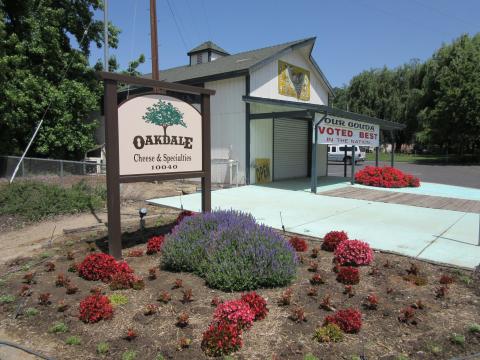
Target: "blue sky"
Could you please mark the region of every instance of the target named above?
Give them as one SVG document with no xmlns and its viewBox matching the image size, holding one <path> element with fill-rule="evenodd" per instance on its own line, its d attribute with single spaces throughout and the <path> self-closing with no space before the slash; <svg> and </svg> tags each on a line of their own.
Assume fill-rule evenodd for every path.
<svg viewBox="0 0 480 360">
<path fill-rule="evenodd" d="M 313 36 L 318 37 L 312 54 L 333 86 L 340 86 L 348 82 L 353 76 L 366 69 L 382 67 L 395 67 L 415 58 L 425 60 L 443 43 L 447 43 L 464 33 L 474 34 L 480 31 L 480 1 L 476 0 L 316 0 L 297 0 L 293 1 L 277 0 L 244 0 L 238 1 L 220 0 L 157 0 L 157 5 L 160 69 L 183 65 L 188 62 L 187 51 L 204 41 L 212 40 L 231 54 Z M 118 49 L 111 49 L 110 53 L 115 55 L 123 68 L 141 53 L 145 54 L 147 61 L 139 70 L 150 73 L 149 0 L 109 0 L 109 19 L 122 30 Z M 91 63 L 103 58 L 103 50 L 92 46 Z M 103 19 L 103 13 L 99 12 L 95 16 Z"/>
</svg>

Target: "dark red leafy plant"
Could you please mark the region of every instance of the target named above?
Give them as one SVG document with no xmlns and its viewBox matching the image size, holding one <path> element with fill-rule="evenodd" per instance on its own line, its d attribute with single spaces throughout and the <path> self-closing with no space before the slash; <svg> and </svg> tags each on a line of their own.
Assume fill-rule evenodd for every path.
<svg viewBox="0 0 480 360">
<path fill-rule="evenodd" d="M 181 288 L 183 287 L 183 283 L 182 279 L 178 279 L 178 277 L 174 282 L 172 288 L 172 289 L 176 289 Z"/>
<path fill-rule="evenodd" d="M 259 295 L 254 291 L 242 295 L 241 300 L 247 304 L 250 308 L 254 315 L 254 321 L 260 320 L 264 319 L 267 315 L 269 310 L 268 310 L 266 301 L 263 297 Z"/>
<path fill-rule="evenodd" d="M 324 321 L 324 325 L 331 323 L 338 325 L 343 332 L 347 333 L 356 333 L 360 331 L 362 324 L 362 317 L 361 313 L 357 310 L 352 308 L 348 308 L 343 310 L 339 310 L 332 315 L 326 317 Z"/>
<path fill-rule="evenodd" d="M 31 295 L 32 293 L 31 286 L 29 285 L 22 285 L 21 289 L 19 291 L 18 295 L 21 297 L 27 297 Z"/>
<path fill-rule="evenodd" d="M 378 306 L 379 301 L 377 296 L 376 295 L 372 293 L 373 294 L 370 294 L 365 298 L 364 307 L 370 310 L 376 310 Z"/>
<path fill-rule="evenodd" d="M 190 288 L 182 290 L 182 303 L 188 303 L 193 301 L 193 290 Z"/>
<path fill-rule="evenodd" d="M 312 247 L 311 253 L 311 257 L 313 258 L 317 258 L 319 253 L 320 249 L 319 247 L 314 247 L 313 249 Z"/>
<path fill-rule="evenodd" d="M 235 324 L 238 328 L 243 330 L 251 327 L 255 318 L 255 315 L 248 304 L 241 300 L 230 300 L 218 305 L 214 313 L 214 320 L 217 322 L 225 322 Z"/>
<path fill-rule="evenodd" d="M 141 249 L 132 249 L 127 253 L 127 257 L 140 257 L 144 255 L 144 251 Z"/>
<path fill-rule="evenodd" d="M 147 316 L 153 315 L 157 312 L 158 308 L 159 307 L 155 304 L 147 304 L 144 310 L 144 315 Z"/>
<path fill-rule="evenodd" d="M 87 296 L 87 297 L 80 302 L 79 319 L 86 323 L 95 323 L 102 320 L 110 319 L 113 315 L 113 308 L 108 297 L 98 294 Z"/>
<path fill-rule="evenodd" d="M 189 322 L 189 317 L 188 313 L 184 312 L 183 312 L 178 315 L 176 325 L 179 327 L 183 328 L 187 326 L 188 326 Z"/>
<path fill-rule="evenodd" d="M 282 306 L 290 305 L 292 296 L 293 294 L 293 290 L 292 288 L 288 288 L 283 292 L 282 293 L 278 301 L 278 304 Z"/>
<path fill-rule="evenodd" d="M 131 341 L 135 339 L 138 336 L 135 330 L 131 328 L 129 328 L 125 337 L 125 338 L 127 341 Z"/>
<path fill-rule="evenodd" d="M 149 277 L 148 275 L 149 280 L 155 280 L 157 277 L 156 273 L 156 269 L 155 267 L 148 269 L 149 273 Z"/>
<path fill-rule="evenodd" d="M 48 272 L 53 272 L 55 269 L 55 264 L 52 262 L 46 262 L 45 265 L 45 271 Z"/>
<path fill-rule="evenodd" d="M 51 295 L 50 293 L 40 293 L 38 297 L 38 304 L 41 305 L 50 305 L 51 303 L 50 299 Z"/>
<path fill-rule="evenodd" d="M 336 309 L 333 304 L 331 300 L 331 296 L 330 295 L 326 295 L 322 300 L 319 307 L 327 311 L 336 311 Z"/>
<path fill-rule="evenodd" d="M 302 238 L 297 236 L 294 236 L 289 239 L 289 242 L 294 249 L 298 252 L 303 252 L 307 250 L 308 246 L 305 240 L 305 239 Z"/>
<path fill-rule="evenodd" d="M 177 350 L 181 351 L 182 350 L 188 348 L 190 348 L 189 347 L 191 343 L 191 339 L 185 337 L 181 337 L 178 341 Z"/>
<path fill-rule="evenodd" d="M 415 309 L 411 307 L 407 307 L 403 309 L 402 309 L 399 314 L 398 319 L 400 322 L 405 323 L 416 324 L 415 315 Z"/>
<path fill-rule="evenodd" d="M 355 293 L 354 289 L 352 285 L 345 285 L 344 290 L 344 294 L 348 295 L 348 297 L 352 297 L 356 294 Z"/>
<path fill-rule="evenodd" d="M 435 294 L 436 298 L 440 299 L 441 298 L 445 298 L 448 293 L 449 289 L 447 285 L 443 285 L 435 289 Z"/>
<path fill-rule="evenodd" d="M 318 270 L 319 265 L 318 262 L 314 261 L 311 261 L 309 264 L 308 271 L 313 272 L 317 272 Z"/>
<path fill-rule="evenodd" d="M 147 249 L 146 254 L 151 255 L 157 253 L 161 251 L 161 248 L 165 239 L 165 235 L 157 235 L 159 236 L 154 236 L 149 239 L 147 243 Z"/>
<path fill-rule="evenodd" d="M 63 287 L 67 285 L 70 281 L 70 280 L 66 275 L 62 274 L 58 274 L 56 279 L 55 284 L 57 287 Z"/>
<path fill-rule="evenodd" d="M 67 260 L 74 260 L 74 255 L 72 251 L 68 251 L 66 256 Z"/>
<path fill-rule="evenodd" d="M 292 311 L 290 315 L 290 319 L 296 322 L 303 322 L 307 321 L 306 315 L 303 307 L 301 306 L 296 306 Z"/>
<path fill-rule="evenodd" d="M 313 297 L 318 295 L 318 288 L 313 286 L 307 289 L 307 294 L 308 296 L 312 296 Z"/>
<path fill-rule="evenodd" d="M 313 285 L 317 285 L 324 284 L 324 281 L 321 275 L 319 274 L 315 274 L 311 277 L 310 282 Z"/>
<path fill-rule="evenodd" d="M 339 243 L 334 252 L 335 260 L 336 263 L 342 265 L 350 265 L 354 266 L 369 265 L 373 260 L 373 252 L 369 245 L 363 241 L 357 240 L 346 240 Z"/>
<path fill-rule="evenodd" d="M 119 272 L 112 275 L 109 286 L 111 290 L 115 290 L 128 289 L 132 287 L 134 280 L 135 282 L 136 276 L 132 273 L 123 272 Z"/>
<path fill-rule="evenodd" d="M 27 284 L 31 284 L 35 283 L 34 278 L 34 273 L 30 272 L 25 274 L 24 274 L 23 278 L 23 282 Z"/>
<path fill-rule="evenodd" d="M 447 285 L 451 284 L 455 282 L 455 279 L 451 276 L 444 274 L 439 279 L 440 284 Z"/>
<path fill-rule="evenodd" d="M 202 336 L 201 348 L 207 356 L 217 357 L 227 355 L 239 350 L 243 344 L 241 335 L 241 331 L 235 324 L 226 322 L 212 322 Z"/>
<path fill-rule="evenodd" d="M 71 295 L 71 294 L 75 294 L 78 290 L 78 287 L 70 282 L 66 284 L 66 294 Z"/>
<path fill-rule="evenodd" d="M 328 251 L 334 251 L 339 243 L 345 240 L 348 240 L 348 236 L 346 232 L 342 231 L 330 231 L 324 236 L 324 240 L 322 244 L 322 249 Z"/>
<path fill-rule="evenodd" d="M 165 304 L 166 304 L 171 301 L 171 295 L 170 293 L 166 291 L 162 291 L 159 296 L 157 300 Z"/>
<path fill-rule="evenodd" d="M 192 211 L 187 210 L 183 210 L 177 217 L 175 221 L 175 225 L 177 225 L 185 218 L 190 216 L 194 216 L 196 213 Z"/>
<path fill-rule="evenodd" d="M 341 267 L 337 275 L 337 281 L 346 285 L 353 285 L 358 284 L 360 280 L 360 276 L 358 268 L 348 266 L 344 267 Z"/>
</svg>

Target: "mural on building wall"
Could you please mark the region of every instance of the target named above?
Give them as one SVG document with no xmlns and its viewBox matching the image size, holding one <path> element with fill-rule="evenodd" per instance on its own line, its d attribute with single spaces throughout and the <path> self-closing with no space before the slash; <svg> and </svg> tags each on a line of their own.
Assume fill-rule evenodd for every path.
<svg viewBox="0 0 480 360">
<path fill-rule="evenodd" d="M 310 100 L 310 72 L 307 70 L 285 62 L 280 60 L 278 63 L 278 90 L 280 95 L 288 96 L 297 98 L 297 99 L 306 101 Z"/>
<path fill-rule="evenodd" d="M 271 181 L 270 178 L 270 159 L 266 158 L 256 158 L 255 161 L 255 166 L 256 172 L 255 170 L 256 178 L 256 183 L 266 183 Z"/>
</svg>

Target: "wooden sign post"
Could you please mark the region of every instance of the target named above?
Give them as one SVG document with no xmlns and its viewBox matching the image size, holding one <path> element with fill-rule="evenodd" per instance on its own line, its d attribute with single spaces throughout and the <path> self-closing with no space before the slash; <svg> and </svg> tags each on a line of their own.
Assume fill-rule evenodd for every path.
<svg viewBox="0 0 480 360">
<path fill-rule="evenodd" d="M 210 96 L 215 94 L 214 90 L 185 85 L 104 72 L 98 72 L 98 77 L 104 81 L 104 105 L 107 169 L 107 197 L 109 253 L 117 259 L 121 258 L 122 245 L 120 211 L 120 183 L 193 178 L 201 178 L 202 190 L 202 212 L 211 211 L 211 162 L 210 129 Z M 119 106 L 117 100 L 117 83 L 131 84 L 178 93 L 201 95 L 201 109 L 200 113 L 191 105 L 173 96 L 157 94 L 143 94 L 127 100 Z"/>
</svg>

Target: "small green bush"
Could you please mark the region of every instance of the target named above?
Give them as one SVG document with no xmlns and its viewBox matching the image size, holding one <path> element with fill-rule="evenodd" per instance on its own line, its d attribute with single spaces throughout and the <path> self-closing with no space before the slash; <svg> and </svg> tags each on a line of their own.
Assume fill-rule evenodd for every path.
<svg viewBox="0 0 480 360">
<path fill-rule="evenodd" d="M 480 333 L 480 324 L 474 323 L 475 324 L 471 324 L 468 328 L 468 331 L 471 333 L 477 334 Z"/>
<path fill-rule="evenodd" d="M 450 336 L 450 340 L 453 344 L 462 346 L 465 345 L 465 336 L 461 334 L 454 333 Z"/>
<path fill-rule="evenodd" d="M 75 336 L 71 336 L 66 339 L 66 344 L 69 345 L 80 345 L 81 343 L 81 339 L 79 337 Z"/>
<path fill-rule="evenodd" d="M 111 303 L 115 306 L 124 305 L 128 303 L 128 298 L 124 295 L 115 293 L 108 296 L 108 297 Z"/>
<path fill-rule="evenodd" d="M 50 326 L 49 332 L 54 333 L 65 333 L 69 331 L 69 329 L 67 325 L 65 323 L 61 322 L 56 322 L 51 328 Z"/>
<path fill-rule="evenodd" d="M 97 353 L 101 355 L 105 355 L 109 352 L 110 348 L 108 343 L 104 342 L 99 342 L 101 343 L 97 344 L 97 350 L 96 348 Z"/>
<path fill-rule="evenodd" d="M 236 291 L 251 290 L 261 287 L 269 287 L 284 286 L 290 283 L 296 273 L 297 258 L 293 248 L 280 234 L 269 227 L 257 224 L 253 217 L 249 214 L 233 211 L 216 211 L 208 213 L 194 215 L 186 218 L 173 230 L 172 235 L 166 239 L 162 248 L 162 266 L 168 270 L 193 272 L 204 278 L 209 286 L 226 291 Z"/>
<path fill-rule="evenodd" d="M 92 188 L 84 182 L 80 182 L 69 188 L 64 188 L 58 185 L 32 181 L 19 181 L 9 185 L 0 186 L 0 215 L 18 215 L 30 221 L 38 221 L 50 216 L 62 214 L 70 214 L 99 208 L 104 206 L 106 195 L 105 187 L 100 187 Z"/>
<path fill-rule="evenodd" d="M 431 353 L 435 355 L 438 355 L 442 353 L 443 349 L 439 344 L 435 343 L 431 343 L 427 344 L 427 350 Z"/>
<path fill-rule="evenodd" d="M 35 309 L 37 308 L 30 308 L 32 307 L 25 309 L 25 315 L 28 315 L 26 316 L 31 317 L 35 316 L 39 314 L 39 310 Z"/>
<path fill-rule="evenodd" d="M 307 353 L 304 357 L 304 360 L 319 360 L 319 358 L 310 353 L 308 355 Z"/>
<path fill-rule="evenodd" d="M 135 360 L 137 356 L 137 352 L 133 350 L 126 350 L 122 355 L 122 360 Z"/>
<path fill-rule="evenodd" d="M 319 328 L 315 331 L 314 338 L 315 339 L 320 342 L 338 342 L 342 341 L 344 336 L 342 331 L 338 325 L 331 323 L 328 324 Z"/>
<path fill-rule="evenodd" d="M 10 294 L 0 295 L 0 304 L 4 304 L 11 303 L 15 301 L 15 296 Z"/>
</svg>

